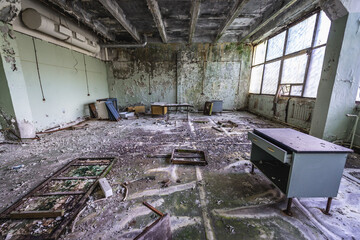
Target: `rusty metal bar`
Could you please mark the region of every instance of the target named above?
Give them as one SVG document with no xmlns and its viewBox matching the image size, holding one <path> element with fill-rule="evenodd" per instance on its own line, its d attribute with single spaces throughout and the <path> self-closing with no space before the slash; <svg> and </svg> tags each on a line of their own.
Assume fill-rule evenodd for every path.
<svg viewBox="0 0 360 240">
<path fill-rule="evenodd" d="M 165 216 L 164 215 L 162 212 L 152 206 L 148 203 L 147 202 L 143 202 L 143 204 L 157 214 L 161 217 Z"/>
</svg>

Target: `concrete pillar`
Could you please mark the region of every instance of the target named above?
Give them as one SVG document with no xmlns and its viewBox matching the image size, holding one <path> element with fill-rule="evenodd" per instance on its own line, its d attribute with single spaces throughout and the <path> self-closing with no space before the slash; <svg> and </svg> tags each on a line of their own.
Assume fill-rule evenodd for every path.
<svg viewBox="0 0 360 240">
<path fill-rule="evenodd" d="M 6 132 L 6 128 L 22 138 L 31 138 L 35 137 L 35 129 L 33 125 L 33 121 L 32 114 L 28 97 L 26 85 L 20 61 L 18 47 L 11 26 L 0 22 L 0 66 L 0 91 L 1 95 L 0 100 L 0 115 L 2 127 Z"/>
<path fill-rule="evenodd" d="M 332 21 L 327 44 L 321 78 L 311 124 L 310 134 L 317 137 L 331 141 L 339 139 L 345 140 L 349 135 L 348 126 L 353 120 L 346 117 L 346 113 L 352 113 L 355 107 L 355 101 L 360 79 L 360 1 L 341 0 L 324 1 L 323 8 Z"/>
</svg>

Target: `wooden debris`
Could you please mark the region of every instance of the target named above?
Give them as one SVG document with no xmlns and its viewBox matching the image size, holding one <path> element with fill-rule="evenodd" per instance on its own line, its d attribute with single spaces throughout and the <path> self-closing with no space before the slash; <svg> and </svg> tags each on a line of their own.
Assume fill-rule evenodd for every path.
<svg viewBox="0 0 360 240">
<path fill-rule="evenodd" d="M 64 210 L 57 210 L 53 211 L 51 210 L 47 210 L 45 211 L 14 211 L 10 213 L 10 218 L 15 219 L 32 219 L 51 218 L 62 217 L 64 214 Z"/>
</svg>

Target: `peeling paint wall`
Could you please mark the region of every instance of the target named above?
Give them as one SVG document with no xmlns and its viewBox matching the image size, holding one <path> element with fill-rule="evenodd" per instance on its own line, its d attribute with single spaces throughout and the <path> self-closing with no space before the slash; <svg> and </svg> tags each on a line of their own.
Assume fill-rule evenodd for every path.
<svg viewBox="0 0 360 240">
<path fill-rule="evenodd" d="M 144 104 L 149 106 L 151 102 L 186 103 L 194 105 L 196 109 L 203 109 L 204 102 L 208 100 L 219 99 L 224 101 L 224 109 L 237 109 L 246 107 L 246 103 L 249 84 L 251 48 L 240 44 L 227 43 L 213 45 L 209 44 L 194 44 L 190 46 L 177 44 L 150 44 L 147 48 L 129 49 L 118 49 L 110 51 L 110 58 L 113 60 L 107 64 L 108 68 L 108 74 L 109 90 L 110 96 L 118 99 L 120 108 L 136 104 Z"/>
<path fill-rule="evenodd" d="M 297 98 L 281 97 L 274 105 L 274 96 L 266 95 L 250 94 L 249 99 L 248 109 L 249 111 L 267 118 L 276 120 L 297 127 L 306 131 L 309 131 L 311 125 L 312 113 L 315 103 L 315 99 L 301 98 Z"/>
<path fill-rule="evenodd" d="M 7 138 L 14 138 L 13 134 L 10 132 L 14 131 L 16 135 L 18 135 L 18 131 L 15 122 L 15 115 L 11 98 L 9 87 L 7 82 L 5 73 L 3 70 L 3 64 L 1 58 L 0 60 L 0 128 L 4 134 Z"/>
<path fill-rule="evenodd" d="M 34 45 L 31 37 L 17 32 L 15 32 L 20 55 L 20 59 L 24 75 L 29 102 L 33 117 L 33 123 L 37 131 L 41 131 L 56 126 L 72 122 L 89 114 L 87 104 L 93 102 L 97 99 L 108 97 L 108 89 L 105 63 L 98 59 L 37 39 L 35 39 L 35 43 L 39 68 L 41 83 L 43 90 L 45 101 L 43 99 L 37 70 Z M 84 59 L 86 60 L 87 78 L 86 77 Z"/>
</svg>

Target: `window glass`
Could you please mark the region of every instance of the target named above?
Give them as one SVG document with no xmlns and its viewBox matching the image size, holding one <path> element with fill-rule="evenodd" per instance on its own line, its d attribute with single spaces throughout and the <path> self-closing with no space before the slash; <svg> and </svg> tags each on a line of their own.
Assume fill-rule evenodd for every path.
<svg viewBox="0 0 360 240">
<path fill-rule="evenodd" d="M 312 40 L 317 14 L 315 14 L 310 17 L 292 27 L 288 30 L 288 36 L 287 43 L 286 54 L 289 54 L 307 48 L 311 47 Z"/>
<path fill-rule="evenodd" d="M 286 32 L 285 31 L 268 40 L 268 48 L 266 60 L 271 60 L 282 56 L 283 54 L 284 45 Z"/>
<path fill-rule="evenodd" d="M 324 58 L 325 50 L 325 45 L 324 47 L 318 48 L 313 50 L 311 59 L 308 73 L 307 80 L 304 92 L 304 97 L 308 97 L 315 98 L 317 94 L 317 91 L 319 83 L 321 76 L 323 62 Z"/>
<path fill-rule="evenodd" d="M 306 67 L 308 57 L 307 54 L 303 54 L 298 56 L 290 58 L 284 60 L 283 67 L 281 83 L 284 84 L 290 84 L 303 83 Z"/>
<path fill-rule="evenodd" d="M 360 86 L 359 86 L 356 97 L 356 101 L 360 101 Z"/>
<path fill-rule="evenodd" d="M 326 44 L 330 28 L 331 24 L 331 22 L 330 20 L 323 11 L 321 11 L 319 17 L 318 27 L 316 33 L 315 39 L 314 46 L 318 46 L 324 44 Z"/>
<path fill-rule="evenodd" d="M 256 65 L 264 62 L 265 58 L 266 48 L 266 42 L 268 41 L 263 41 L 265 42 L 258 44 L 259 45 L 255 46 L 254 51 L 253 61 L 253 65 Z"/>
<path fill-rule="evenodd" d="M 260 66 L 253 67 L 251 73 L 250 89 L 249 90 L 250 93 L 260 93 L 260 89 L 262 76 L 263 70 L 264 65 L 260 65 Z"/>
<path fill-rule="evenodd" d="M 293 96 L 301 96 L 302 94 L 302 90 L 303 86 L 301 85 L 293 85 L 292 87 L 291 85 L 291 90 L 290 95 Z"/>
<path fill-rule="evenodd" d="M 278 83 L 279 76 L 280 66 L 281 61 L 275 61 L 277 62 L 270 63 L 265 65 L 263 82 L 262 89 L 262 93 L 265 94 L 276 94 Z"/>
</svg>

